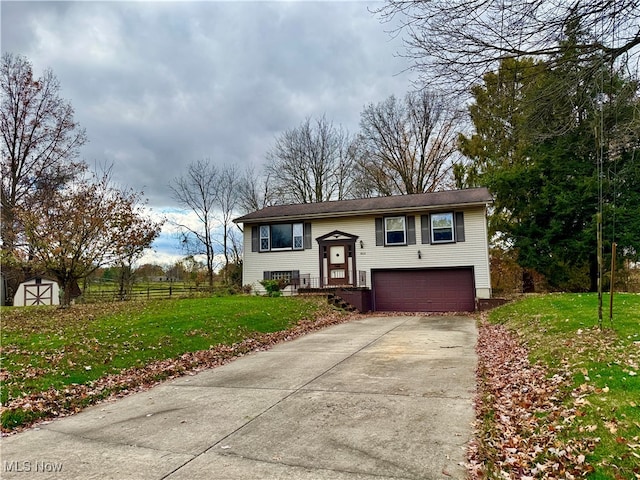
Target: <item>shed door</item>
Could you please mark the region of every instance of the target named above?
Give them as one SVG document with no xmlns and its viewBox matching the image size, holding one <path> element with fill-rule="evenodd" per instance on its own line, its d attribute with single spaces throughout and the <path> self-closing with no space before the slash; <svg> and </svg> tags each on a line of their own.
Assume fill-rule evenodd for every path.
<svg viewBox="0 0 640 480">
<path fill-rule="evenodd" d="M 455 311 L 475 311 L 475 292 L 473 268 L 453 268 L 451 269 L 393 270 L 380 270 L 372 272 L 373 308 L 378 311 L 444 312 Z"/>
<path fill-rule="evenodd" d="M 46 305 L 53 305 L 53 285 L 50 283 L 38 283 L 34 284 L 24 284 L 24 302 L 25 306 Z"/>
</svg>

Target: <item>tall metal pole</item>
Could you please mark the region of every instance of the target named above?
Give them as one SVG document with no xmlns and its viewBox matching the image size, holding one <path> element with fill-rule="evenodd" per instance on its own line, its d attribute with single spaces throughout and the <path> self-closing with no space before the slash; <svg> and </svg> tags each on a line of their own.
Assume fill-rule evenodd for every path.
<svg viewBox="0 0 640 480">
<path fill-rule="evenodd" d="M 598 325 L 601 331 L 602 330 L 603 314 L 602 282 L 603 266 L 602 241 L 602 215 L 601 210 L 597 213 L 597 260 L 598 266 L 597 279 L 598 301 Z"/>
<path fill-rule="evenodd" d="M 598 324 L 601 331 L 602 329 L 603 316 L 602 293 L 603 261 L 603 227 L 602 222 L 604 201 L 603 194 L 604 160 L 604 97 L 603 93 L 604 89 L 604 80 L 601 75 L 600 82 L 598 85 L 600 93 L 599 112 L 598 118 L 600 122 L 596 128 L 597 156 L 598 194 L 597 233 L 597 248 L 598 276 L 597 280 L 598 296 Z"/>
<path fill-rule="evenodd" d="M 598 142 L 597 161 L 598 191 L 598 209 L 596 217 L 597 227 L 597 280 L 598 302 L 598 325 L 601 331 L 603 327 L 603 296 L 602 292 L 603 268 L 603 227 L 602 223 L 603 215 L 603 158 L 604 154 L 603 139 L 603 125 L 602 112 L 603 106 L 600 105 L 600 121 L 599 130 L 596 126 L 596 137 Z"/>
<path fill-rule="evenodd" d="M 617 245 L 614 241 L 612 244 L 611 273 L 610 290 L 609 320 L 612 325 L 613 315 L 613 303 L 614 291 L 615 273 L 616 255 L 616 251 Z"/>
</svg>

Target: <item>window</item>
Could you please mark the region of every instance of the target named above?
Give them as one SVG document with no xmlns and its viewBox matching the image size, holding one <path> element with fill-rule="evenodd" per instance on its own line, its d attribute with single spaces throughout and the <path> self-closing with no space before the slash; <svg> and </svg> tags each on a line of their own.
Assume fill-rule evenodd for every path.
<svg viewBox="0 0 640 480">
<path fill-rule="evenodd" d="M 263 225 L 264 226 L 260 226 L 260 250 L 262 251 L 266 251 L 270 249 L 270 231 L 269 226 Z"/>
<path fill-rule="evenodd" d="M 293 227 L 293 249 L 296 250 L 303 249 L 303 224 L 299 223 L 300 224 L 293 224 L 292 229 Z"/>
<path fill-rule="evenodd" d="M 431 239 L 433 243 L 437 243 L 454 242 L 454 222 L 453 213 L 440 213 L 431 215 Z"/>
<path fill-rule="evenodd" d="M 375 242 L 376 246 L 401 246 L 412 245 L 416 243 L 415 216 L 409 214 L 408 216 L 382 217 L 375 218 Z"/>
<path fill-rule="evenodd" d="M 385 231 L 385 241 L 386 245 L 406 245 L 405 216 L 400 216 L 398 217 L 387 217 L 384 219 Z"/>
<path fill-rule="evenodd" d="M 280 249 L 288 249 L 292 248 L 292 228 L 291 224 L 280 224 L 276 225 L 271 225 L 271 250 Z"/>
<path fill-rule="evenodd" d="M 290 271 L 263 271 L 263 280 L 277 280 L 284 286 L 294 285 L 296 287 L 300 285 L 301 277 L 299 270 L 294 270 Z M 309 274 L 304 274 L 304 282 L 307 286 L 309 283 Z"/>
<path fill-rule="evenodd" d="M 263 225 L 259 226 L 259 251 L 282 250 L 302 250 L 304 247 L 304 230 L 302 222 L 294 224 L 285 224 Z"/>
<path fill-rule="evenodd" d="M 271 275 L 271 280 L 280 280 L 287 284 L 291 284 L 292 275 L 292 271 L 272 271 L 270 277 Z"/>
</svg>

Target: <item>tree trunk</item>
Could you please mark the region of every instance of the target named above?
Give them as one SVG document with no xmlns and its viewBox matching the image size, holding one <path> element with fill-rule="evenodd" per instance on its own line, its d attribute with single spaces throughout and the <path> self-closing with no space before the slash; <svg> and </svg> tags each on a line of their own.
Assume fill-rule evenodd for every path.
<svg viewBox="0 0 640 480">
<path fill-rule="evenodd" d="M 66 308 L 71 305 L 73 288 L 73 284 L 74 280 L 70 278 L 66 278 L 61 281 L 63 292 L 61 308 Z"/>
<path fill-rule="evenodd" d="M 1 237 L 2 241 L 2 250 L 9 254 L 13 254 L 15 243 L 15 228 L 14 230 L 15 217 L 13 213 L 13 208 L 7 205 L 4 205 L 5 202 L 3 202 L 1 215 L 2 221 Z"/>
</svg>

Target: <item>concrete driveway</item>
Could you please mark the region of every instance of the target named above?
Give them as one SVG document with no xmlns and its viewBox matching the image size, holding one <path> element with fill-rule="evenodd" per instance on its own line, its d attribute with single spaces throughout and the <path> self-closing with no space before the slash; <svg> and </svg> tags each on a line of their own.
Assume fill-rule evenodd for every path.
<svg viewBox="0 0 640 480">
<path fill-rule="evenodd" d="M 470 438 L 473 407 L 476 329 L 474 320 L 466 317 L 374 316 L 335 326 L 242 358 L 224 366 L 162 384 L 150 390 L 114 402 L 98 405 L 77 414 L 1 440 L 1 479 L 158 479 L 177 480 L 214 479 L 302 479 L 360 480 L 465 478 L 465 470 L 458 464 L 464 461 L 466 446 Z"/>
</svg>

